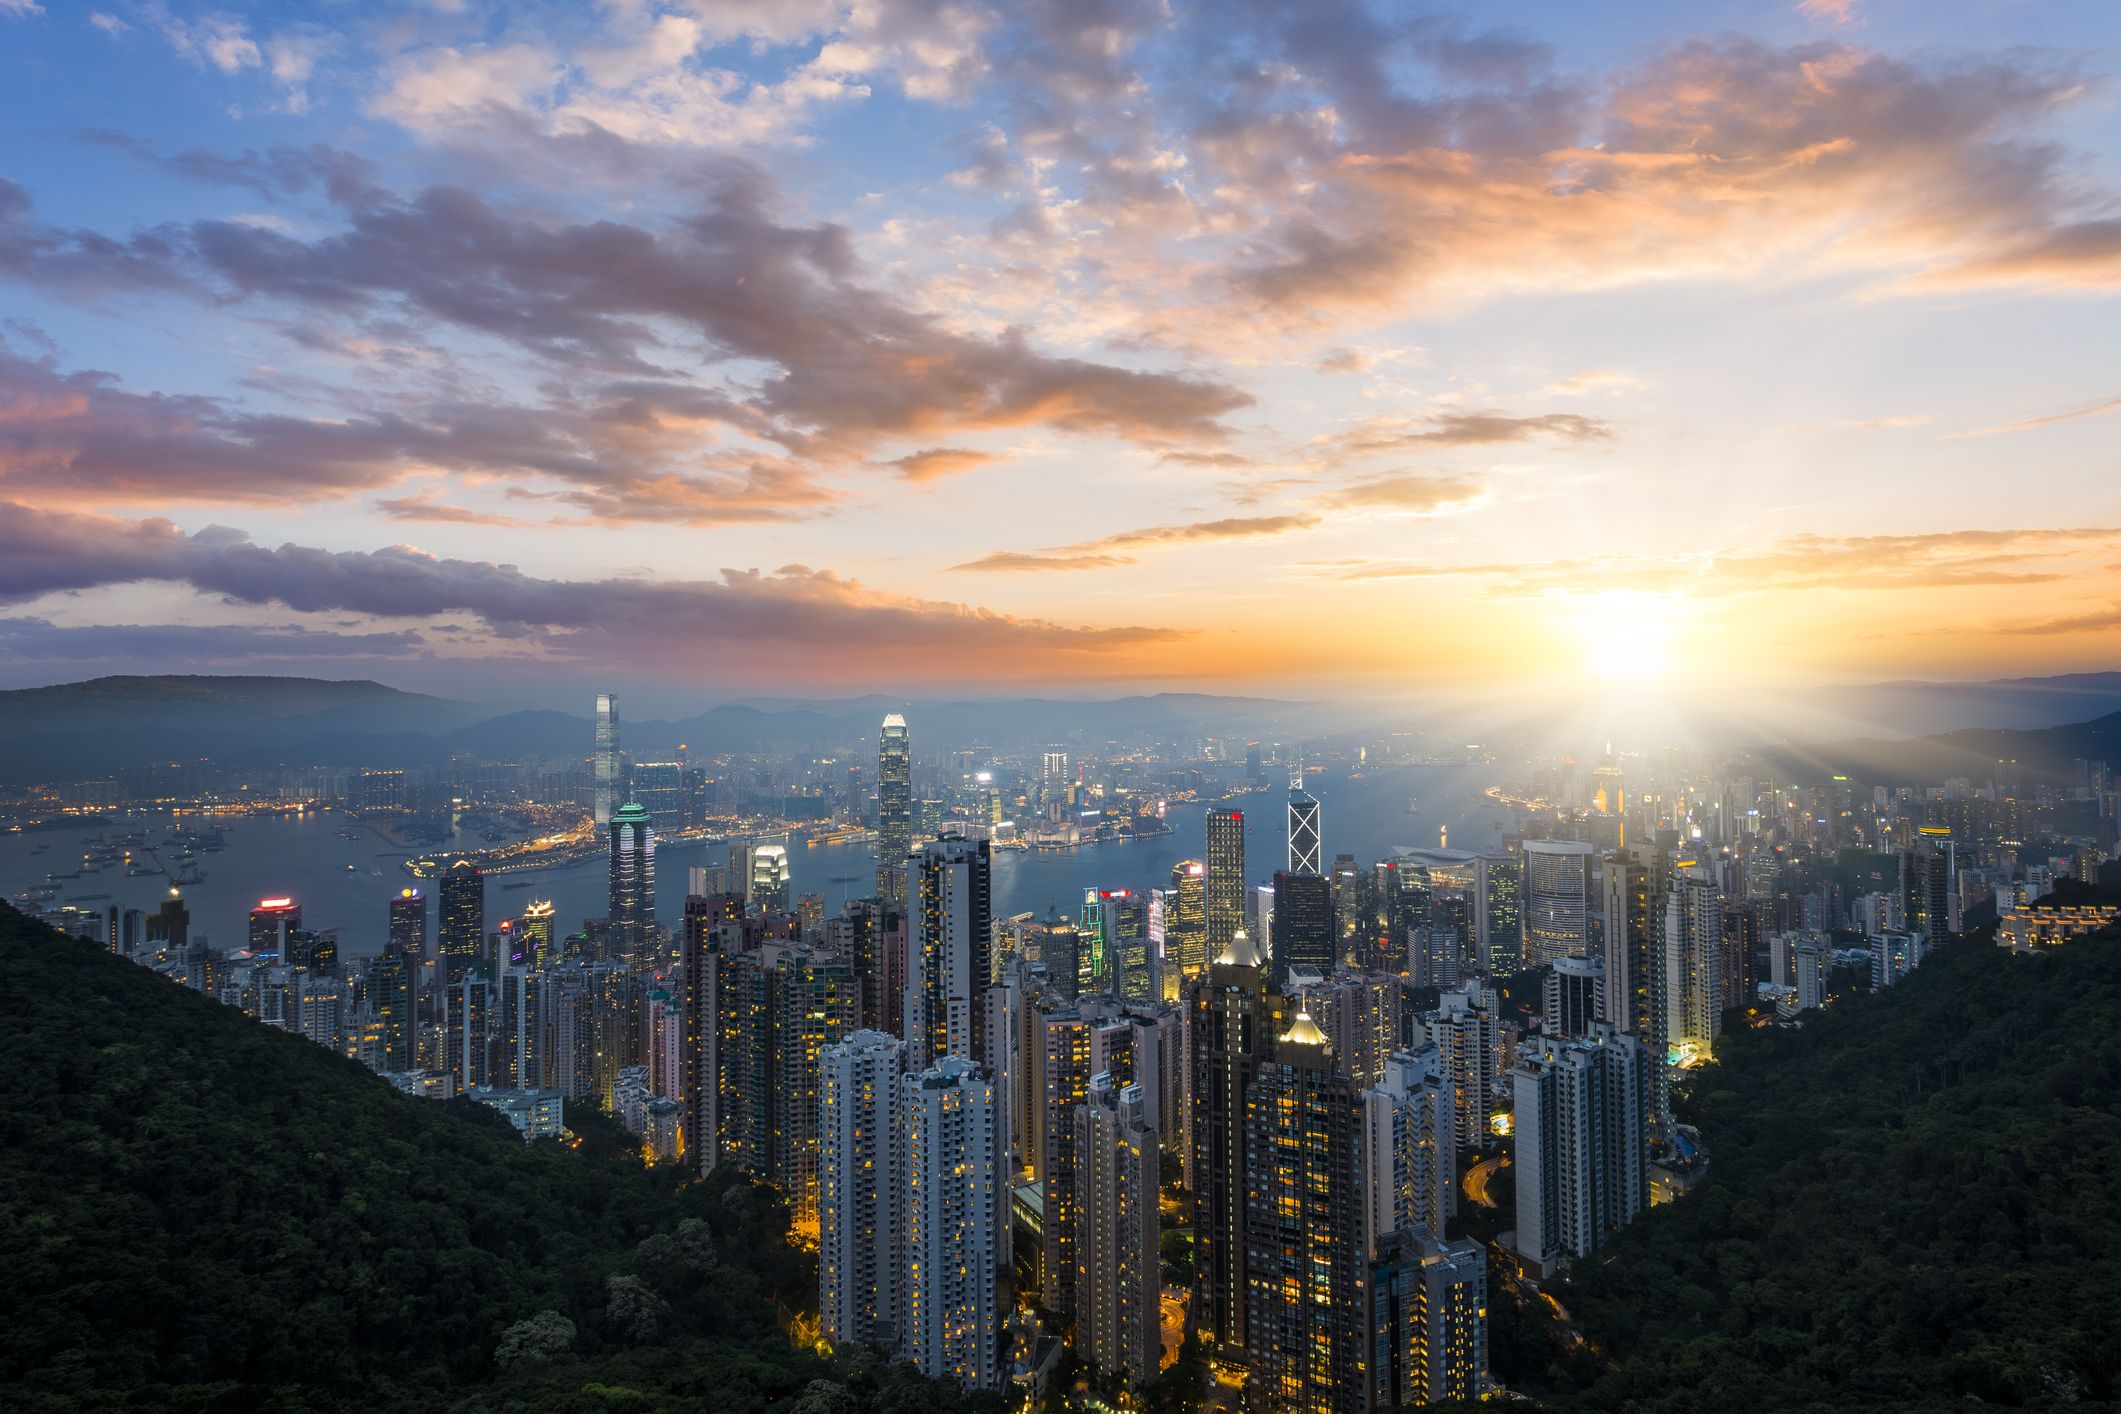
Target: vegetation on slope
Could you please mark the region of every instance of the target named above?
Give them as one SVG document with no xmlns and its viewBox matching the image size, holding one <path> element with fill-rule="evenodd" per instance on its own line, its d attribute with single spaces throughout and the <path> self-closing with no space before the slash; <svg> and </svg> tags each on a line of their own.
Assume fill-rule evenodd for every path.
<svg viewBox="0 0 2121 1414">
<path fill-rule="evenodd" d="M 1980 935 L 1939 950 L 1901 987 L 1840 1002 L 1796 1029 L 1736 1032 L 1720 1043 L 1720 1063 L 1694 1081 L 1690 1110 L 1714 1156 L 1708 1181 L 1690 1198 L 1654 1211 L 1555 1289 L 1595 1355 L 1556 1361 L 1539 1382 L 1555 1405 L 1646 1414 L 1792 1410 L 1906 1411 L 1987 1406 L 2084 1409 L 2112 1400 L 2121 1370 L 2121 1324 L 2113 1298 L 2121 1272 L 2121 936 L 2106 934 L 2034 956 L 2011 956 Z"/>
<path fill-rule="evenodd" d="M 570 1116 L 584 1144 L 524 1143 L 502 1117 L 479 1105 L 411 1100 L 354 1064 L 0 907 L 0 1405 L 27 1414 L 99 1410 L 487 1410 L 906 1411 L 952 1406 L 955 1392 L 857 1358 L 832 1361 L 792 1346 L 774 1311 L 815 1302 L 813 1267 L 783 1243 L 786 1213 L 767 1191 L 720 1181 L 683 1184 L 674 1168 L 644 1168 L 623 1131 L 596 1117 Z"/>
</svg>

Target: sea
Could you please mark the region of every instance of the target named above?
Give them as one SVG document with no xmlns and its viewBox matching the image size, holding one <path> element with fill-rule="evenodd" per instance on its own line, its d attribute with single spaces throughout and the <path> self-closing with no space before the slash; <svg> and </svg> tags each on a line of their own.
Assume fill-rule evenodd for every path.
<svg viewBox="0 0 2121 1414">
<path fill-rule="evenodd" d="M 263 897 L 292 897 L 302 905 L 304 927 L 337 932 L 341 958 L 373 957 L 387 940 L 388 902 L 406 886 L 433 887 L 408 875 L 402 865 L 415 856 L 489 847 L 471 832 L 415 849 L 367 822 L 328 811 L 212 820 L 223 830 L 223 848 L 195 856 L 204 879 L 183 889 L 192 933 L 227 951 L 244 945 L 249 911 Z M 1351 853 L 1364 866 L 1404 848 L 1493 849 L 1500 844 L 1513 816 L 1482 793 L 1503 778 L 1499 765 L 1388 765 L 1312 772 L 1305 787 L 1321 801 L 1324 858 Z M 994 910 L 998 917 L 1057 908 L 1072 916 L 1088 888 L 1164 888 L 1177 861 L 1203 857 L 1205 804 L 1172 805 L 1167 834 L 1056 851 L 998 851 L 994 858 Z M 209 821 L 143 812 L 76 827 L 0 835 L 0 892 L 9 897 L 78 866 L 88 839 L 138 830 L 153 844 L 179 825 L 204 830 Z M 551 900 L 565 932 L 607 912 L 608 874 L 602 858 L 493 877 L 487 887 L 487 924 L 519 914 L 531 899 Z M 867 844 L 807 844 L 799 834 L 789 840 L 792 894 L 822 894 L 828 916 L 847 899 L 874 892 L 875 859 Z M 169 893 L 169 882 L 160 876 L 130 877 L 117 865 L 56 882 L 55 904 L 154 911 Z M 1246 814 L 1248 876 L 1266 884 L 1286 858 L 1286 795 L 1276 788 L 1229 800 Z M 690 866 L 727 861 L 726 841 L 680 841 L 657 847 L 657 915 L 670 926 L 681 916 Z"/>
</svg>

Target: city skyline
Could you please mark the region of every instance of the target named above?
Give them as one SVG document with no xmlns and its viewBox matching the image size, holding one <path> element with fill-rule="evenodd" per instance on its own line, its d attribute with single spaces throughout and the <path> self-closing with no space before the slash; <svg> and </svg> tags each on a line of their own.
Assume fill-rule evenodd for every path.
<svg viewBox="0 0 2121 1414">
<path fill-rule="evenodd" d="M 1978 678 L 2107 668 L 2121 637 L 2111 291 L 2121 276 L 2113 17 L 2091 4 L 1936 9 L 1886 0 L 1739 7 L 1634 3 L 1620 26 L 1540 3 L 1390 16 L 1358 5 L 1056 8 L 965 4 L 541 7 L 44 6 L 0 4 L 0 121 L 15 139 L 0 170 L 0 687 L 168 669 L 370 677 L 467 697 L 545 690 L 556 674 L 677 693 L 1175 688 L 1370 696 L 1554 690 L 1713 698 L 1740 685 Z"/>
</svg>

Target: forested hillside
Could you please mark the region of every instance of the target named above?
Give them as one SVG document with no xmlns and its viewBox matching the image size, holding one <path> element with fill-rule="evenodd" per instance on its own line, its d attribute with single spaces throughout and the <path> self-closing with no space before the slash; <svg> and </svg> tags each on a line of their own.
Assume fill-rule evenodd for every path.
<svg viewBox="0 0 2121 1414">
<path fill-rule="evenodd" d="M 673 1168 L 645 1169 L 615 1125 L 584 1117 L 582 1147 L 524 1143 L 501 1117 L 479 1105 L 411 1100 L 347 1061 L 0 907 L 0 1406 L 13 1414 L 177 1410 L 230 1414 L 251 1410 L 697 1410 L 922 1410 L 955 1405 L 954 1393 L 909 1375 L 793 1349 L 774 1307 L 815 1302 L 811 1267 L 782 1243 L 785 1214 L 765 1191 L 715 1182 L 681 1185 Z"/>
<path fill-rule="evenodd" d="M 1696 1079 L 1690 1108 L 1714 1154 L 1710 1180 L 1692 1198 L 1656 1210 L 1555 1291 L 1593 1350 L 1524 1382 L 1558 1406 L 1649 1414 L 1792 1410 L 1914 1411 L 1991 1406 L 2086 1409 L 2113 1400 L 2121 1362 L 2121 935 L 2107 934 L 2031 957 L 2010 955 L 1979 936 L 1944 948 L 1899 988 L 1838 1003 L 1797 1029 L 1727 1035 L 1719 1064 Z"/>
</svg>

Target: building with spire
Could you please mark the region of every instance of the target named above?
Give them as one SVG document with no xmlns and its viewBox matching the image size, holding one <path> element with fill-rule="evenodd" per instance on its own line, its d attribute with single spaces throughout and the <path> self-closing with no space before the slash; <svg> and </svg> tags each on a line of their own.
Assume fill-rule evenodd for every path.
<svg viewBox="0 0 2121 1414">
<path fill-rule="evenodd" d="M 593 822 L 600 830 L 609 825 L 621 801 L 622 787 L 618 699 L 614 693 L 601 693 L 596 696 L 593 763 Z"/>
<path fill-rule="evenodd" d="M 649 810 L 633 802 L 617 807 L 609 821 L 609 918 L 615 944 L 630 956 L 640 957 L 655 935 L 654 829 Z"/>
<path fill-rule="evenodd" d="M 1258 1062 L 1271 1050 L 1281 1000 L 1269 990 L 1265 959 L 1240 927 L 1210 965 L 1206 980 L 1195 985 L 1191 1001 L 1191 1164 L 1195 1209 L 1195 1328 L 1217 1343 L 1221 1359 L 1239 1361 L 1247 1348 L 1246 1095 Z"/>
<path fill-rule="evenodd" d="M 877 895 L 891 911 L 903 913 L 908 906 L 906 860 L 911 852 L 912 816 L 910 737 L 906 720 L 894 712 L 883 719 L 879 743 L 877 856 Z"/>
<path fill-rule="evenodd" d="M 1206 816 L 1206 854 L 1203 884 L 1203 913 L 1206 951 L 1213 958 L 1227 951 L 1235 934 L 1244 928 L 1247 903 L 1245 881 L 1245 822 L 1241 809 L 1211 809 Z"/>
</svg>

